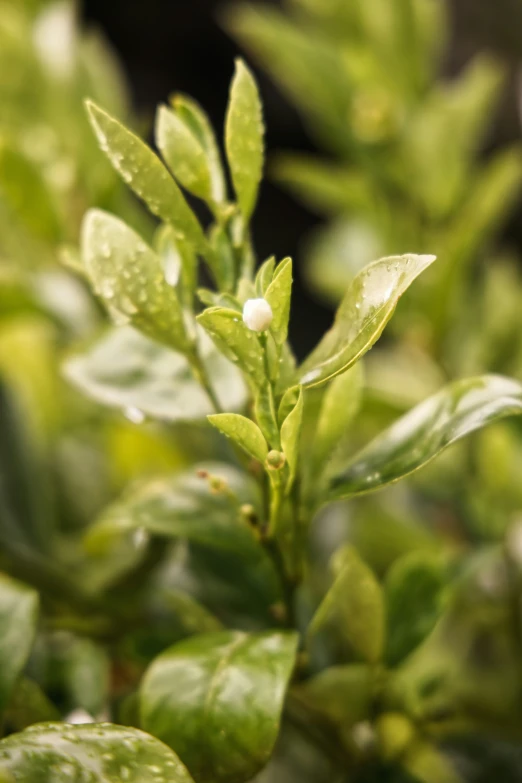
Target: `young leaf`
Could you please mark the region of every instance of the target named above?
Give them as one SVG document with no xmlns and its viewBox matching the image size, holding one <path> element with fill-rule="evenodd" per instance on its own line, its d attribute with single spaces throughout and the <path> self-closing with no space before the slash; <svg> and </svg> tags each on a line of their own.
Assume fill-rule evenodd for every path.
<svg viewBox="0 0 522 783">
<path fill-rule="evenodd" d="M 256 275 L 255 283 L 256 289 L 256 295 L 259 297 L 265 297 L 265 294 L 272 280 L 275 267 L 275 256 L 272 256 L 265 261 L 260 267 Z"/>
<path fill-rule="evenodd" d="M 210 122 L 206 114 L 196 101 L 185 95 L 177 94 L 172 101 L 172 105 L 177 115 L 193 133 L 197 138 L 205 151 L 209 167 L 212 186 L 211 191 L 212 198 L 215 203 L 223 203 L 226 198 L 226 184 L 218 145 Z"/>
<path fill-rule="evenodd" d="M 267 382 L 260 388 L 255 401 L 255 416 L 260 428 L 268 442 L 273 449 L 280 449 L 280 439 L 273 393 L 271 385 Z"/>
<path fill-rule="evenodd" d="M 335 557 L 337 574 L 333 583 L 313 617 L 308 633 L 313 634 L 327 622 L 334 621 L 337 629 L 345 638 L 353 650 L 369 663 L 376 663 L 381 659 L 383 651 L 385 626 L 384 602 L 381 588 L 373 573 L 359 557 L 354 548 L 346 546 Z"/>
<path fill-rule="evenodd" d="M 61 723 L 39 723 L 18 734 L 14 734 L 0 741 L 0 780 L 12 781 L 47 783 L 69 783 L 82 780 L 99 781 L 105 783 L 159 783 L 167 780 L 171 783 L 195 783 L 174 752 L 157 739 L 135 728 L 103 724 L 72 725 Z"/>
<path fill-rule="evenodd" d="M 301 685 L 293 691 L 299 699 L 312 709 L 339 726 L 344 727 L 349 727 L 361 721 L 368 719 L 371 713 L 374 679 L 371 667 L 365 664 L 351 664 L 340 666 L 331 666 Z"/>
<path fill-rule="evenodd" d="M 281 446 L 286 458 L 290 471 L 286 489 L 289 490 L 294 482 L 297 471 L 299 451 L 299 441 L 301 430 L 303 411 L 303 393 L 301 388 L 299 391 L 296 404 L 284 420 L 281 427 Z"/>
<path fill-rule="evenodd" d="M 249 70 L 239 59 L 236 63 L 236 72 L 231 86 L 230 97 L 226 120 L 225 139 L 227 155 L 234 187 L 245 224 L 249 221 L 255 206 L 258 190 L 262 175 L 264 148 L 262 110 L 260 99 L 255 81 Z"/>
<path fill-rule="evenodd" d="M 455 381 L 416 407 L 377 437 L 354 458 L 345 469 L 332 478 L 329 498 L 334 499 L 367 492 L 398 480 L 423 466 L 451 444 L 476 430 L 505 417 L 522 413 L 522 385 L 511 379 L 496 375 L 485 375 L 479 377 Z"/>
<path fill-rule="evenodd" d="M 145 337 L 129 326 L 110 330 L 82 354 L 72 356 L 65 364 L 64 371 L 67 378 L 84 393 L 102 404 L 143 415 L 168 421 L 192 421 L 203 420 L 213 409 L 212 402 L 195 377 L 186 358 Z M 222 405 L 228 409 L 237 410 L 243 409 L 246 401 L 246 388 L 240 373 L 215 347 L 205 333 L 201 332 L 203 340 L 199 340 L 200 353 L 215 393 Z"/>
<path fill-rule="evenodd" d="M 278 411 L 278 421 L 281 426 L 296 405 L 299 397 L 302 391 L 300 386 L 293 386 L 285 391 L 280 403 Z"/>
<path fill-rule="evenodd" d="M 0 714 L 4 711 L 12 692 L 13 688 L 27 661 L 35 637 L 38 614 L 38 596 L 35 592 L 24 585 L 6 576 L 0 575 Z"/>
<path fill-rule="evenodd" d="M 186 332 L 182 309 L 174 288 L 166 282 L 161 259 L 137 234 L 124 223 L 108 213 L 93 209 L 86 214 L 82 230 L 82 257 L 87 274 L 96 292 L 117 318 L 130 323 L 147 335 L 183 352 L 190 350 L 191 342 Z"/>
<path fill-rule="evenodd" d="M 406 555 L 395 562 L 388 573 L 385 585 L 385 595 L 387 608 L 388 632 L 386 651 L 386 659 L 390 666 L 395 666 L 424 641 L 434 628 L 444 608 L 444 595 L 447 583 L 443 566 L 439 557 L 429 552 L 415 552 Z"/>
<path fill-rule="evenodd" d="M 263 464 L 268 453 L 268 446 L 261 430 L 252 420 L 238 414 L 224 414 L 214 414 L 207 417 L 210 423 L 218 429 L 225 435 L 233 440 L 248 454 Z"/>
<path fill-rule="evenodd" d="M 273 320 L 270 328 L 275 340 L 278 345 L 282 344 L 286 341 L 288 333 L 288 326 L 290 311 L 292 280 L 292 259 L 286 258 L 279 264 L 274 273 L 273 278 L 267 289 L 264 297 L 271 307 L 273 314 Z"/>
<path fill-rule="evenodd" d="M 157 146 L 175 178 L 190 192 L 208 202 L 212 203 L 212 186 L 210 170 L 205 151 L 197 137 L 193 134 L 191 130 L 176 113 L 164 106 L 160 106 L 157 114 L 155 135 Z"/>
<path fill-rule="evenodd" d="M 408 751 L 402 760 L 402 766 L 413 778 L 420 783 L 464 783 L 464 779 L 460 776 L 451 764 L 439 750 L 435 746 L 426 741 L 419 741 Z"/>
<path fill-rule="evenodd" d="M 326 334 L 299 369 L 300 382 L 305 386 L 313 386 L 318 385 L 345 371 L 359 359 L 376 342 L 393 313 L 398 300 L 420 273 L 424 270 L 435 260 L 435 256 L 423 255 L 406 255 L 381 259 L 368 265 L 354 279 L 346 292 L 337 312 L 333 326 Z"/>
<path fill-rule="evenodd" d="M 232 630 L 193 637 L 173 646 L 155 660 L 146 673 L 141 686 L 141 721 L 143 726 L 175 750 L 186 765 L 197 783 L 239 783 L 252 779 L 268 761 L 277 737 L 285 692 L 294 665 L 298 639 L 295 633 L 271 632 L 248 634 Z"/>
<path fill-rule="evenodd" d="M 262 385 L 265 379 L 264 355 L 256 333 L 247 328 L 237 311 L 229 309 L 215 307 L 207 309 L 197 317 L 198 322 L 205 328 L 220 350 L 250 376 L 258 386 Z"/>
<path fill-rule="evenodd" d="M 185 200 L 180 189 L 159 159 L 144 142 L 115 119 L 88 100 L 86 104 L 90 122 L 98 139 L 101 148 L 106 154 L 113 166 L 124 180 L 147 205 L 153 214 L 173 226 L 178 239 L 188 241 L 196 248 L 205 249 L 205 239 L 201 226 Z"/>
</svg>

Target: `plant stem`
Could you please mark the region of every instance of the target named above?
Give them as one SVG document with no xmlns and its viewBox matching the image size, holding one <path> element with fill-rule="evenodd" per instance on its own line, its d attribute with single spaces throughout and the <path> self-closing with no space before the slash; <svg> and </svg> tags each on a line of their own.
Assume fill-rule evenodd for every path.
<svg viewBox="0 0 522 783">
<path fill-rule="evenodd" d="M 210 382 L 207 370 L 202 360 L 197 347 L 192 354 L 188 358 L 193 372 L 196 378 L 208 395 L 211 401 L 216 413 L 221 413 L 223 410 L 220 402 Z"/>
</svg>

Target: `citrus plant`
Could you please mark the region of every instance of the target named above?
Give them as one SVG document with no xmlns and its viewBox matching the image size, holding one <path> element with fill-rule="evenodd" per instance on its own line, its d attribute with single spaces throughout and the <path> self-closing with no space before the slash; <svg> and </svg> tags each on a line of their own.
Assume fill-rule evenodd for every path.
<svg viewBox="0 0 522 783">
<path fill-rule="evenodd" d="M 462 732 L 487 731 L 493 722 L 509 736 L 510 726 L 502 722 L 499 702 L 513 705 L 522 693 L 516 666 L 499 672 L 479 650 L 470 651 L 468 629 L 483 615 L 467 607 L 469 579 L 457 556 L 428 546 L 396 559 L 382 582 L 351 545 L 327 553 L 314 545 L 313 528 L 322 510 L 398 481 L 424 466 L 451 444 L 490 423 L 522 412 L 522 385 L 506 376 L 487 375 L 454 381 L 418 405 L 355 454 L 349 431 L 361 405 L 361 360 L 379 338 L 403 294 L 436 259 L 433 255 L 398 255 L 371 262 L 356 275 L 345 292 L 331 328 L 299 366 L 287 341 L 291 309 L 292 261 L 269 258 L 258 266 L 249 229 L 262 175 L 264 154 L 262 109 L 256 85 L 245 64 L 237 62 L 225 123 L 225 151 L 234 198 L 230 193 L 219 147 L 206 114 L 194 100 L 179 94 L 158 111 L 154 137 L 163 161 L 136 135 L 92 101 L 86 107 L 98 144 L 121 177 L 160 221 L 151 243 L 118 217 L 97 208 L 88 212 L 82 226 L 80 269 L 115 324 L 67 360 L 66 376 L 92 399 L 123 412 L 142 428 L 170 427 L 202 457 L 188 469 L 140 480 L 100 514 L 81 541 L 72 539 L 56 555 L 56 569 L 41 569 L 39 559 L 8 563 L 0 585 L 0 705 L 6 737 L 0 741 L 1 781 L 61 781 L 240 783 L 252 780 L 417 780 L 436 783 L 460 781 L 460 755 L 441 744 Z M 505 626 L 505 613 L 496 607 L 497 643 L 508 646 L 517 629 Z M 192 207 L 194 196 L 211 222 L 205 230 Z M 471 682 L 482 698 L 480 711 L 470 698 Z"/>
</svg>

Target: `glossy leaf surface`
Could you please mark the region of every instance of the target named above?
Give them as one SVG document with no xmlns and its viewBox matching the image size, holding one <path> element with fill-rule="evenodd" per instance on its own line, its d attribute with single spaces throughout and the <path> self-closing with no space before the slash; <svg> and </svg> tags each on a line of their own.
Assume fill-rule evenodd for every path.
<svg viewBox="0 0 522 783">
<path fill-rule="evenodd" d="M 196 380 L 185 357 L 166 348 L 129 327 L 123 327 L 111 330 L 83 354 L 71 357 L 65 364 L 65 373 L 68 379 L 89 396 L 103 404 L 136 414 L 135 419 L 140 414 L 169 421 L 188 421 L 204 419 L 214 408 L 207 394 Z M 240 374 L 236 368 L 218 352 L 210 340 L 206 337 L 201 343 L 201 353 L 216 394 L 222 405 L 230 409 L 240 409 L 244 406 L 246 390 Z"/>
<path fill-rule="evenodd" d="M 263 463 L 268 453 L 268 449 L 266 441 L 259 427 L 252 420 L 238 414 L 214 414 L 207 417 L 210 423 L 223 433 L 226 437 L 230 438 L 242 448 L 249 455 L 260 462 Z"/>
<path fill-rule="evenodd" d="M 331 488 L 330 497 L 338 498 L 369 491 L 398 480 L 421 467 L 454 442 L 480 428 L 505 417 L 522 413 L 522 384 L 502 376 L 486 375 L 479 377 L 455 381 L 413 409 L 367 446 L 351 461 L 347 468 L 333 478 Z"/>
<path fill-rule="evenodd" d="M 61 723 L 42 723 L 32 726 L 21 733 L 12 735 L 0 742 L 0 780 L 3 773 L 9 783 L 13 780 L 22 783 L 78 783 L 85 781 L 92 783 L 173 783 L 193 783 L 192 778 L 173 751 L 155 738 L 137 729 L 109 724 L 70 725 Z"/>
<path fill-rule="evenodd" d="M 5 709 L 16 682 L 28 659 L 35 636 L 38 616 L 38 597 L 36 593 L 21 583 L 0 574 L 0 713 Z"/>
<path fill-rule="evenodd" d="M 313 386 L 318 385 L 346 370 L 360 358 L 377 341 L 390 318 L 400 297 L 420 274 L 435 260 L 435 256 L 423 255 L 405 255 L 386 258 L 371 263 L 356 276 L 350 285 L 338 309 L 333 326 L 326 334 L 299 369 L 300 382 L 305 386 Z"/>
<path fill-rule="evenodd" d="M 281 713 L 287 685 L 293 669 L 298 639 L 295 633 L 271 632 L 250 635 L 240 632 L 226 631 L 220 633 L 197 636 L 173 646 L 154 661 L 145 675 L 141 689 L 141 716 L 143 726 L 174 749 L 187 766 L 197 783 L 246 783 L 263 767 L 270 757 L 278 732 Z"/>
<path fill-rule="evenodd" d="M 276 342 L 280 345 L 286 341 L 288 334 L 288 325 L 290 314 L 291 293 L 292 285 L 292 259 L 286 258 L 279 264 L 274 273 L 273 278 L 265 292 L 264 297 L 271 307 L 273 314 L 273 319 L 270 330 L 273 335 Z"/>
<path fill-rule="evenodd" d="M 89 118 L 102 150 L 123 179 L 147 205 L 151 212 L 164 221 L 172 225 L 178 239 L 190 241 L 195 247 L 204 247 L 204 236 L 200 225 L 185 199 L 181 191 L 160 160 L 144 142 L 115 119 L 91 102 L 86 102 Z"/>
<path fill-rule="evenodd" d="M 344 637 L 354 651 L 369 663 L 376 663 L 382 656 L 384 642 L 385 626 L 384 600 L 380 586 L 372 571 L 359 557 L 354 548 L 347 546 L 335 555 L 334 560 L 336 575 L 333 583 L 315 614 L 309 629 L 311 635 L 327 623 L 334 623 L 338 633 Z"/>
<path fill-rule="evenodd" d="M 297 472 L 299 453 L 299 443 L 303 413 L 303 394 L 302 389 L 299 389 L 296 404 L 281 424 L 281 446 L 286 458 L 290 471 L 287 488 L 291 488 Z"/>
<path fill-rule="evenodd" d="M 226 118 L 225 139 L 227 155 L 235 191 L 245 222 L 249 221 L 255 205 L 262 174 L 264 150 L 262 110 L 257 87 L 251 73 L 242 61 L 238 60 L 236 64 L 236 70 L 231 87 L 229 104 Z"/>
<path fill-rule="evenodd" d="M 181 351 L 190 349 L 190 341 L 186 333 L 182 309 L 174 287 L 167 282 L 161 258 L 131 229 L 124 223 L 110 214 L 97 210 L 90 210 L 85 218 L 82 233 L 82 253 L 84 266 L 94 289 L 118 322 L 129 322 L 147 335 Z"/>
<path fill-rule="evenodd" d="M 235 310 L 215 307 L 208 309 L 198 316 L 197 320 L 213 339 L 219 349 L 249 375 L 259 385 L 263 384 L 265 376 L 264 358 L 257 334 L 248 328 L 244 323 L 239 313 Z"/>
</svg>

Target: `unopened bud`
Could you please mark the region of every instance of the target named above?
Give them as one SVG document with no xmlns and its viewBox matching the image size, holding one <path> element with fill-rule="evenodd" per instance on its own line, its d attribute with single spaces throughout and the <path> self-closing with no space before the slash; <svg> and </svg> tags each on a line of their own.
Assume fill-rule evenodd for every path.
<svg viewBox="0 0 522 783">
<path fill-rule="evenodd" d="M 257 332 L 261 332 L 267 330 L 272 322 L 273 314 L 270 304 L 263 298 L 250 299 L 245 302 L 243 310 L 243 321 L 250 330 Z"/>
<path fill-rule="evenodd" d="M 279 470 L 283 468 L 285 464 L 286 460 L 284 453 L 277 450 L 271 450 L 268 454 L 266 458 L 266 466 L 271 470 Z"/>
<path fill-rule="evenodd" d="M 211 492 L 214 494 L 220 494 L 226 491 L 228 485 L 226 481 L 219 477 L 215 476 L 210 476 L 209 481 Z"/>
</svg>

